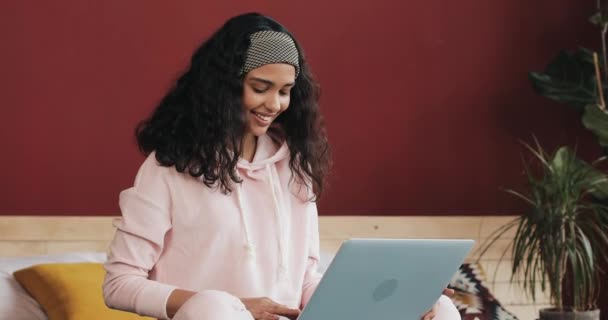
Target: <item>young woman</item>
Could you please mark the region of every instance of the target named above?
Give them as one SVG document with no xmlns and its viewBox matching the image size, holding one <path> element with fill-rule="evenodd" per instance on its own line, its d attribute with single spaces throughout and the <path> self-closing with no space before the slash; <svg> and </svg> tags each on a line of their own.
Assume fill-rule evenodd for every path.
<svg viewBox="0 0 608 320">
<path fill-rule="evenodd" d="M 107 272 L 103 288 L 106 304 L 111 307 L 161 319 L 231 320 L 276 319 L 282 316 L 294 319 L 309 300 L 318 283 L 319 243 L 316 201 L 321 195 L 330 162 L 330 153 L 318 105 L 318 90 L 297 42 L 285 28 L 270 18 L 257 14 L 247 14 L 231 18 L 194 53 L 189 68 L 162 100 L 152 115 L 137 127 L 137 139 L 140 149 L 147 157 L 138 172 L 133 186 L 120 194 L 121 218 L 114 223 L 117 229 L 105 268 Z M 424 316 L 430 320 L 435 314 L 431 312 Z"/>
</svg>

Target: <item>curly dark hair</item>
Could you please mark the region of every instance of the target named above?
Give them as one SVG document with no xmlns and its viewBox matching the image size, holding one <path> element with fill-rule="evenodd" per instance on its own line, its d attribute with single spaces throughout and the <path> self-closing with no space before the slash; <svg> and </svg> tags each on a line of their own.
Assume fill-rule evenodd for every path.
<svg viewBox="0 0 608 320">
<path fill-rule="evenodd" d="M 163 166 L 174 166 L 178 172 L 186 172 L 194 177 L 201 177 L 207 187 L 219 187 L 225 193 L 232 192 L 231 183 L 241 183 L 236 173 L 236 166 L 241 153 L 240 142 L 245 130 L 245 117 L 242 100 L 244 77 L 241 73 L 252 33 L 265 30 L 277 31 L 289 34 L 294 41 L 299 53 L 300 72 L 291 91 L 290 107 L 278 116 L 274 123 L 280 127 L 290 151 L 290 167 L 293 177 L 314 191 L 313 201 L 320 198 L 330 166 L 330 150 L 318 104 L 319 88 L 309 69 L 300 46 L 292 35 L 282 25 L 268 17 L 255 13 L 247 13 L 230 19 L 194 52 L 190 66 L 178 79 L 150 116 L 136 127 L 136 136 L 140 151 L 146 155 L 154 151 L 157 162 Z"/>
</svg>

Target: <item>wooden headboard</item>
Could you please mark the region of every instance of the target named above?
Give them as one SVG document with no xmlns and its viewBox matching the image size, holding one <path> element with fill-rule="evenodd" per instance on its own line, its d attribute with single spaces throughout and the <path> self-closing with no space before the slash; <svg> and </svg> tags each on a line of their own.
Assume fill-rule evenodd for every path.
<svg viewBox="0 0 608 320">
<path fill-rule="evenodd" d="M 0 216 L 0 256 L 18 256 L 61 253 L 79 251 L 105 251 L 115 232 L 111 221 L 116 217 L 48 216 Z M 512 217 L 422 217 L 342 216 L 320 216 L 320 236 L 322 243 L 322 248 L 334 252 L 343 240 L 354 237 L 398 238 L 458 238 L 480 240 L 486 237 L 496 227 L 512 219 Z M 471 259 L 476 257 L 471 255 Z"/>
<path fill-rule="evenodd" d="M 501 217 L 491 216 L 402 216 L 395 217 L 374 216 L 320 216 L 320 234 L 322 251 L 335 252 L 343 240 L 356 237 L 397 238 L 450 238 L 473 239 L 477 241 L 476 247 L 466 260 L 470 262 L 478 260 L 477 248 L 495 229 L 513 219 L 512 216 Z M 51 254 L 84 251 L 106 251 L 114 232 L 112 221 L 115 217 L 44 216 L 0 216 L 0 256 L 17 256 Z M 537 297 L 537 304 L 532 304 L 519 288 L 509 285 L 511 264 L 507 261 L 498 265 L 498 261 L 514 234 L 505 234 L 480 261 L 487 274 L 488 280 L 496 279 L 490 289 L 503 304 L 522 319 L 532 319 L 537 313 L 538 308 L 547 306 L 549 298 Z"/>
</svg>

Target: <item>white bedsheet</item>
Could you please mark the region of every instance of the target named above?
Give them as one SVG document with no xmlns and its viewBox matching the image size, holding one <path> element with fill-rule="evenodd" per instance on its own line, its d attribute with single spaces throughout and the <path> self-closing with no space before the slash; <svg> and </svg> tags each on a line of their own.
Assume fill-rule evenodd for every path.
<svg viewBox="0 0 608 320">
<path fill-rule="evenodd" d="M 19 257 L 0 257 L 0 320 L 47 320 L 46 315 L 41 307 L 19 284 L 12 275 L 14 271 L 34 265 L 43 263 L 86 262 L 104 262 L 107 254 L 98 252 L 81 252 L 79 253 L 72 253 L 41 256 Z M 319 269 L 323 273 L 333 258 L 333 254 L 322 251 Z"/>
<path fill-rule="evenodd" d="M 14 271 L 34 265 L 45 263 L 82 262 L 103 262 L 106 258 L 106 254 L 97 252 L 83 252 L 81 253 L 73 253 L 41 256 L 19 257 L 0 257 L 0 320 L 47 320 L 46 315 L 41 307 L 19 284 L 12 275 Z"/>
</svg>

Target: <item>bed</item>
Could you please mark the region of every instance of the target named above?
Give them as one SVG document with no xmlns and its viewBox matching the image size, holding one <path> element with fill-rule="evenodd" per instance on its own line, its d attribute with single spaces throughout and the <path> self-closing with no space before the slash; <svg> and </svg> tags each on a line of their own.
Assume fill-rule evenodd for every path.
<svg viewBox="0 0 608 320">
<path fill-rule="evenodd" d="M 47 320 L 48 308 L 56 308 L 58 296 L 68 296 L 61 304 L 68 304 L 84 296 L 79 290 L 87 286 L 74 284 L 83 279 L 99 281 L 100 267 L 106 256 L 105 252 L 114 230 L 111 224 L 112 217 L 44 216 L 0 216 L 0 319 L 23 320 Z M 403 216 L 399 217 L 365 216 L 321 216 L 320 221 L 320 232 L 322 252 L 322 268 L 325 268 L 344 239 L 355 237 L 398 238 L 471 238 L 481 242 L 498 226 L 508 221 L 513 217 L 452 217 Z M 475 250 L 456 274 L 451 284 L 457 290 L 457 294 L 454 298 L 465 320 L 499 319 L 503 320 L 520 319 L 532 319 L 539 308 L 544 306 L 542 298 L 535 304 L 528 302 L 524 295 L 509 286 L 508 264 L 497 266 L 497 260 L 511 235 L 505 235 L 494 249 L 478 262 Z M 52 282 L 40 275 L 45 273 L 53 278 L 62 273 L 74 292 L 71 298 L 65 288 L 60 286 L 62 293 L 49 292 L 48 286 L 38 290 L 37 294 L 27 287 L 42 282 Z M 35 272 L 35 278 L 17 281 L 15 271 L 28 269 L 35 266 L 39 269 L 29 273 L 28 278 Z M 77 304 L 72 309 L 82 319 L 91 320 L 92 316 L 82 316 L 84 307 Z M 74 280 L 74 274 L 84 274 L 84 268 L 89 272 L 79 280 Z M 498 306 L 484 305 L 485 301 L 498 302 Z M 66 319 L 75 319 L 73 315 L 61 316 Z M 101 291 L 95 291 L 97 301 Z M 480 313 L 479 308 L 485 308 L 485 314 Z M 45 265 L 50 265 L 45 269 L 40 269 Z M 74 269 L 76 264 L 80 269 Z"/>
</svg>

